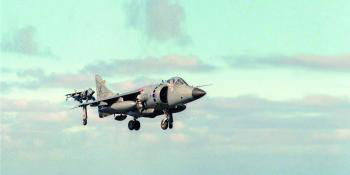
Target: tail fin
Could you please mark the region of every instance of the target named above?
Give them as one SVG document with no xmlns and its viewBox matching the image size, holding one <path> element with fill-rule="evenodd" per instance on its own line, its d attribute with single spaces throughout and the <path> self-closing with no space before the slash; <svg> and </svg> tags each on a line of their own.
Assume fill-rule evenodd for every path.
<svg viewBox="0 0 350 175">
<path fill-rule="evenodd" d="M 102 79 L 101 76 L 97 75 L 95 75 L 96 85 L 97 96 L 97 100 L 99 100 L 99 99 L 108 97 L 114 95 L 114 93 L 105 86 L 105 80 Z"/>
</svg>

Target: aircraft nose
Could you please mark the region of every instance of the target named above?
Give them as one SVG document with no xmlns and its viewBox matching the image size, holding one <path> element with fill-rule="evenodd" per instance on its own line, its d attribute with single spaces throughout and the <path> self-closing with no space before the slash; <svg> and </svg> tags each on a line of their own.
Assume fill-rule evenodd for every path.
<svg viewBox="0 0 350 175">
<path fill-rule="evenodd" d="M 206 93 L 204 90 L 198 88 L 194 88 L 192 91 L 192 95 L 194 99 L 197 99 L 207 94 Z"/>
</svg>

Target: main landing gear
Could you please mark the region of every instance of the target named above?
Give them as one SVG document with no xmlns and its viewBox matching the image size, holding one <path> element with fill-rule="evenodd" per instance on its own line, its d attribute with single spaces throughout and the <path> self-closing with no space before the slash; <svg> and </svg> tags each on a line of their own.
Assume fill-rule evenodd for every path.
<svg viewBox="0 0 350 175">
<path fill-rule="evenodd" d="M 130 130 L 136 130 L 136 131 L 140 129 L 140 122 L 138 120 L 134 119 L 135 120 L 130 120 L 128 124 L 129 131 Z"/>
<path fill-rule="evenodd" d="M 167 128 L 172 129 L 173 127 L 173 117 L 172 113 L 168 113 L 167 111 L 164 111 L 164 113 L 166 116 L 166 118 L 161 121 L 161 128 L 164 130 L 169 129 Z"/>
</svg>

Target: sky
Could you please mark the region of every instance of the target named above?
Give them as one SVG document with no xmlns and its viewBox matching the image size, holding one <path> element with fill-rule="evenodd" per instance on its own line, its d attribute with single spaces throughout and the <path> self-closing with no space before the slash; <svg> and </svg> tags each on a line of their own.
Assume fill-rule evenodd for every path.
<svg viewBox="0 0 350 175">
<path fill-rule="evenodd" d="M 35 174 L 39 175 L 72 174 L 180 174 L 303 175 L 344 175 L 350 173 L 350 19 L 350 2 L 346 0 L 279 0 L 229 0 L 207 1 L 163 0 L 102 0 L 98 1 L 66 0 L 57 1 L 23 0 L 0 0 L 0 133 L 0 175 L 10 175 Z M 205 97 L 187 105 L 186 111 L 174 115 L 174 130 L 161 131 L 160 125 L 163 115 L 153 119 L 141 118 L 141 129 L 137 132 L 127 130 L 127 120 L 119 122 L 111 118 L 98 119 L 96 108 L 89 108 L 89 125 L 81 126 L 81 110 L 72 108 L 75 102 L 66 102 L 64 95 L 70 92 L 95 87 L 94 74 L 100 74 L 115 93 L 125 92 L 146 84 L 160 82 L 174 76 L 180 76 L 191 85 L 213 84 L 202 88 L 208 93 Z"/>
</svg>

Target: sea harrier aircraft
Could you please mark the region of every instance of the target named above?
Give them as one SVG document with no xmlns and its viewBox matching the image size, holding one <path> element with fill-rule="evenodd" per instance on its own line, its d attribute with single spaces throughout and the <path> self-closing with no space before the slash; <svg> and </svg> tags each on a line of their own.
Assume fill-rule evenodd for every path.
<svg viewBox="0 0 350 175">
<path fill-rule="evenodd" d="M 140 122 L 137 120 L 142 117 L 153 118 L 160 115 L 164 115 L 165 116 L 160 125 L 163 130 L 169 129 L 173 128 L 173 114 L 186 110 L 186 104 L 202 97 L 207 94 L 205 91 L 199 88 L 199 86 L 194 87 L 189 85 L 180 77 L 175 77 L 157 84 L 145 86 L 129 92 L 118 94 L 114 93 L 106 87 L 105 82 L 99 75 L 95 75 L 96 85 L 96 91 L 97 99 L 93 96 L 95 92 L 90 88 L 84 91 L 71 93 L 66 95 L 67 99 L 72 98 L 80 103 L 77 107 L 81 107 L 83 110 L 83 125 L 87 125 L 87 106 L 98 108 L 99 117 L 102 118 L 113 115 L 116 121 L 121 121 L 127 118 L 127 116 L 131 116 L 133 118 L 128 123 L 128 128 L 131 130 L 140 130 Z"/>
</svg>

